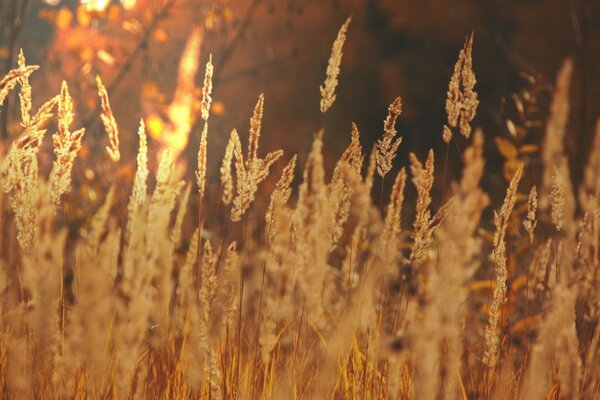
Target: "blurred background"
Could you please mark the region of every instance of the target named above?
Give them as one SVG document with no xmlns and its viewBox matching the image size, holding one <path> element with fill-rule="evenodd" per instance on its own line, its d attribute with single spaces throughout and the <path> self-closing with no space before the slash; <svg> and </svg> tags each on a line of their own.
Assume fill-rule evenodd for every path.
<svg viewBox="0 0 600 400">
<path fill-rule="evenodd" d="M 23 49 L 28 62 L 41 65 L 41 70 L 33 75 L 34 107 L 58 93 L 62 79 L 68 82 L 77 112 L 75 127 L 88 127 L 80 162 L 109 163 L 104 153 L 106 138 L 98 117 L 95 77 L 99 74 L 107 88 L 121 133 L 123 161 L 114 172 L 114 180 L 129 180 L 134 171 L 137 148 L 137 126 L 144 117 L 154 150 L 174 143 L 164 136 L 177 130 L 172 106 L 178 89 L 193 95 L 194 100 L 181 115 L 189 121 L 189 137 L 176 138 L 181 165 L 188 165 L 188 178 L 192 178 L 201 128 L 197 116 L 205 64 L 211 55 L 215 69 L 212 114 L 209 121 L 209 179 L 218 184 L 218 168 L 230 130 L 236 127 L 245 141 L 248 123 L 259 93 L 266 93 L 261 154 L 280 148 L 304 161 L 314 133 L 324 127 L 327 164 L 332 165 L 349 142 L 352 121 L 357 123 L 366 152 L 381 134 L 388 106 L 396 96 L 402 96 L 404 108 L 397 127 L 404 139 L 396 165 L 408 165 L 406 154 L 411 150 L 423 159 L 428 149 L 434 147 L 440 165 L 447 150 L 440 137 L 446 118 L 444 106 L 449 79 L 466 36 L 474 32 L 473 62 L 480 104 L 474 124 L 485 130 L 489 176 L 485 181 L 491 194 L 503 192 L 504 182 L 517 162 L 536 163 L 536 147 L 543 129 L 555 75 L 564 57 L 573 57 L 576 64 L 568 142 L 574 177 L 579 177 L 600 109 L 600 2 L 596 0 L 152 0 L 0 0 L 0 73 L 15 66 L 19 48 Z M 343 21 L 353 15 L 345 45 L 336 103 L 324 116 L 319 111 L 319 85 L 323 82 L 332 44 Z M 18 104 L 14 94 L 0 117 L 3 139 L 19 133 Z M 450 147 L 450 164 L 457 165 L 466 142 L 459 137 Z M 186 43 L 195 29 L 199 50 L 184 57 Z M 93 188 L 94 174 L 84 169 L 74 180 Z M 185 87 L 180 69 L 191 71 L 192 87 Z M 450 168 L 449 179 L 454 177 L 456 168 Z"/>
</svg>

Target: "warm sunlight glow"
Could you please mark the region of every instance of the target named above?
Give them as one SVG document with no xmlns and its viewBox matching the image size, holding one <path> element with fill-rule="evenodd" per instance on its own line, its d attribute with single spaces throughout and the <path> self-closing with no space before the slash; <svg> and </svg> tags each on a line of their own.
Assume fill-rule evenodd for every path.
<svg viewBox="0 0 600 400">
<path fill-rule="evenodd" d="M 95 11 L 99 12 L 104 11 L 110 2 L 110 0 L 82 0 L 81 3 L 85 6 L 87 10 L 91 11 Z"/>
<path fill-rule="evenodd" d="M 167 108 L 166 113 L 167 121 L 158 121 L 159 117 L 154 115 L 149 118 L 148 126 L 149 131 L 153 138 L 162 144 L 163 148 L 170 148 L 176 160 L 187 145 L 191 128 L 195 119 L 194 106 L 195 94 L 195 85 L 194 80 L 198 69 L 202 36 L 201 31 L 197 28 L 190 35 L 180 60 L 178 73 L 177 86 L 173 100 Z"/>
</svg>

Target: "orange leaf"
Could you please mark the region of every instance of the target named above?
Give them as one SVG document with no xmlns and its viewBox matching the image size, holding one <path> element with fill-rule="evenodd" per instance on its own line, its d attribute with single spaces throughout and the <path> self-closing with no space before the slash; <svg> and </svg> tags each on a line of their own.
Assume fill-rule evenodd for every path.
<svg viewBox="0 0 600 400">
<path fill-rule="evenodd" d="M 539 151 L 539 145 L 535 144 L 524 144 L 526 145 L 522 145 L 519 149 L 519 153 L 522 154 L 530 154 L 535 153 Z"/>
<path fill-rule="evenodd" d="M 517 158 L 518 153 L 517 149 L 513 143 L 508 140 L 501 137 L 495 137 L 496 146 L 499 152 L 504 158 L 509 160 Z"/>
</svg>

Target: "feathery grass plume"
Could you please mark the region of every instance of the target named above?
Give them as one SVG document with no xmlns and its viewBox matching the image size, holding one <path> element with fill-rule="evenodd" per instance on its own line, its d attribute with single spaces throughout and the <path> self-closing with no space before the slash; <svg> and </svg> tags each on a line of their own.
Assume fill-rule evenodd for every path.
<svg viewBox="0 0 600 400">
<path fill-rule="evenodd" d="M 416 216 L 413 225 L 414 229 L 413 238 L 413 244 L 410 256 L 409 261 L 413 268 L 418 268 L 427 258 L 427 252 L 432 240 L 432 235 L 435 229 L 445 218 L 447 213 L 448 203 L 441 207 L 433 217 L 431 215 L 430 206 L 432 201 L 430 192 L 434 181 L 434 151 L 430 150 L 424 167 L 413 152 L 409 154 L 411 165 L 412 181 L 417 190 Z"/>
<path fill-rule="evenodd" d="M 199 244 L 199 228 L 196 228 L 190 240 L 190 245 L 187 251 L 185 261 L 180 270 L 176 295 L 177 303 L 177 307 L 175 313 L 184 343 L 184 350 L 181 355 L 184 373 L 188 384 L 194 389 L 199 388 L 202 382 L 203 374 L 203 356 L 199 347 L 199 341 L 197 340 L 200 322 L 200 316 L 202 312 L 199 308 L 196 284 L 195 266 L 197 265 L 198 250 Z"/>
<path fill-rule="evenodd" d="M 57 207 L 63 194 L 70 190 L 71 173 L 74 160 L 81 147 L 81 140 L 86 130 L 83 128 L 72 133 L 69 128 L 73 120 L 73 104 L 70 97 L 67 84 L 63 80 L 58 107 L 58 131 L 52 136 L 56 158 L 53 164 L 49 179 L 51 190 L 51 196 L 53 202 Z"/>
<path fill-rule="evenodd" d="M 344 152 L 334 168 L 332 179 L 328 187 L 329 197 L 333 221 L 330 234 L 331 248 L 333 249 L 343 234 L 344 230 L 343 227 L 349 217 L 350 209 L 350 198 L 353 190 L 346 181 L 345 172 L 351 172 L 359 176 L 361 172 L 363 159 L 362 150 L 359 139 L 360 135 L 356 124 L 352 122 L 351 142 Z"/>
<path fill-rule="evenodd" d="M 293 237 L 296 257 L 295 268 L 295 275 L 298 287 L 304 298 L 307 316 L 319 327 L 324 327 L 327 322 L 325 316 L 324 304 L 322 297 L 328 268 L 327 257 L 330 247 L 329 241 L 322 238 L 329 237 L 332 220 L 329 205 L 323 162 L 322 146 L 323 145 L 321 130 L 314 139 L 305 167 L 303 175 L 303 182 L 300 186 L 297 206 L 293 218 Z"/>
<path fill-rule="evenodd" d="M 292 193 L 291 185 L 294 175 L 297 157 L 295 154 L 282 171 L 281 177 L 276 184 L 275 188 L 270 197 L 270 202 L 265 215 L 265 219 L 267 226 L 267 240 L 271 242 L 277 231 L 277 222 L 276 224 L 277 209 L 287 203 Z"/>
<path fill-rule="evenodd" d="M 0 81 L 0 106 L 2 106 L 4 102 L 10 91 L 23 79 L 28 78 L 30 74 L 39 69 L 39 66 L 35 65 L 27 66 L 19 66 L 19 67 L 15 69 L 10 70 Z"/>
<path fill-rule="evenodd" d="M 547 124 L 541 148 L 541 157 L 544 169 L 539 195 L 539 206 L 540 210 L 547 213 L 550 208 L 550 194 L 552 190 L 553 174 L 554 168 L 557 168 L 559 174 L 563 174 L 562 167 L 569 167 L 564 164 L 564 141 L 569 113 L 569 95 L 572 72 L 573 72 L 573 61 L 567 58 L 563 63 L 558 73 L 556 80 L 555 90 L 550 108 L 550 115 Z M 567 188 L 563 187 L 565 194 Z"/>
<path fill-rule="evenodd" d="M 536 214 L 538 201 L 537 192 L 536 186 L 533 186 L 530 191 L 528 198 L 528 210 L 526 219 L 523 222 L 526 231 L 528 232 L 530 244 L 533 243 L 534 237 L 534 232 L 537 225 Z"/>
<path fill-rule="evenodd" d="M 239 137 L 234 128 L 230 135 L 220 169 L 220 179 L 222 187 L 222 193 L 221 200 L 226 205 L 230 204 L 233 198 L 233 180 L 231 168 L 231 165 L 233 161 L 233 155 L 236 144 L 236 139 L 239 144 Z"/>
<path fill-rule="evenodd" d="M 147 179 L 148 175 L 147 158 L 147 141 L 144 122 L 141 118 L 138 131 L 139 141 L 139 146 L 136 163 L 137 163 L 132 190 L 127 207 L 127 220 L 125 238 L 125 248 L 123 260 L 123 291 L 127 293 L 135 290 L 132 285 L 135 285 L 134 278 L 136 267 L 143 257 L 145 251 L 144 247 L 145 235 L 147 220 L 141 209 L 146 201 L 147 193 Z"/>
<path fill-rule="evenodd" d="M 173 245 L 169 238 L 168 228 L 170 223 L 170 217 L 183 182 L 175 181 L 173 153 L 169 149 L 165 149 L 161 157 L 156 176 L 156 186 L 150 201 L 148 211 L 148 223 L 146 235 L 146 262 L 149 267 L 154 269 L 154 277 L 157 288 L 154 294 L 154 315 L 157 328 L 155 337 L 158 341 L 154 342 L 155 346 L 163 340 L 168 331 L 170 301 L 173 289 L 172 273 L 173 263 L 172 253 Z"/>
<path fill-rule="evenodd" d="M 22 121 L 21 123 L 23 127 L 26 127 L 30 122 L 31 117 L 30 113 L 32 106 L 32 91 L 31 86 L 29 82 L 29 75 L 24 75 L 19 78 L 20 91 L 19 95 L 20 103 L 20 108 Z M 27 69 L 25 57 L 22 49 L 21 48 L 18 57 L 18 68 L 22 70 Z"/>
<path fill-rule="evenodd" d="M 59 354 L 60 331 L 59 310 L 60 289 L 62 276 L 59 266 L 63 263 L 67 232 L 64 229 L 58 232 L 54 232 L 51 227 L 54 211 L 45 185 L 40 182 L 37 207 L 40 229 L 39 239 L 28 254 L 24 254 L 22 261 L 22 274 L 20 278 L 22 282 L 22 286 L 30 295 L 26 306 L 27 323 L 32 333 L 31 341 L 36 355 L 35 367 L 32 372 L 34 385 L 50 388 L 56 376 L 56 370 Z"/>
<path fill-rule="evenodd" d="M 19 137 L 11 143 L 9 149 L 0 166 L 0 184 L 3 191 L 7 193 L 19 182 L 14 175 L 15 171 L 31 163 L 33 159 L 37 157 L 42 140 L 46 132 L 45 125 L 53 115 L 53 110 L 59 100 L 58 95 L 43 104 Z"/>
<path fill-rule="evenodd" d="M 119 133 L 116 121 L 111 108 L 107 91 L 100 77 L 96 75 L 96 82 L 102 110 L 101 117 L 105 130 L 108 136 L 110 146 L 107 146 L 106 149 L 109 155 L 114 162 L 118 162 L 120 160 L 119 141 Z"/>
<path fill-rule="evenodd" d="M 175 249 L 177 249 L 181 246 L 182 230 L 184 220 L 186 215 L 187 209 L 188 204 L 191 192 L 191 185 L 188 183 L 185 190 L 183 195 L 179 203 L 178 212 L 177 212 L 171 235 L 173 244 Z"/>
<path fill-rule="evenodd" d="M 558 169 L 555 166 L 552 171 L 552 184 L 550 196 L 551 220 L 557 230 L 560 232 L 564 222 L 565 212 L 565 199 L 564 194 L 559 175 Z"/>
<path fill-rule="evenodd" d="M 196 174 L 196 182 L 198 187 L 200 202 L 204 198 L 206 185 L 206 173 L 207 151 L 207 133 L 208 125 L 205 121 L 203 130 L 201 136 L 198 155 L 198 164 Z"/>
<path fill-rule="evenodd" d="M 15 180 L 9 199 L 9 204 L 15 215 L 15 223 L 17 230 L 17 239 L 21 250 L 25 253 L 29 252 L 34 246 L 39 235 L 38 212 L 39 189 L 38 166 L 37 157 L 29 155 L 30 160 L 21 160 L 22 164 L 10 172 L 10 178 Z"/>
<path fill-rule="evenodd" d="M 446 103 L 446 109 L 448 120 L 448 125 L 453 128 L 459 127 L 461 134 L 468 139 L 471 134 L 471 128 L 470 124 L 476 114 L 476 110 L 479 103 L 476 92 L 473 90 L 476 80 L 472 67 L 472 54 L 473 36 L 473 32 L 466 40 L 463 49 L 461 49 L 457 63 L 455 65 L 453 74 L 449 84 Z M 451 140 L 452 134 L 450 128 L 444 126 L 443 140 L 447 143 Z"/>
<path fill-rule="evenodd" d="M 138 131 L 139 143 L 139 147 L 136 160 L 137 165 L 134 180 L 133 187 L 128 208 L 130 221 L 133 213 L 137 209 L 145 202 L 147 194 L 147 184 L 148 170 L 147 163 L 148 159 L 147 150 L 147 140 L 144 120 L 141 119 Z"/>
<path fill-rule="evenodd" d="M 388 115 L 384 123 L 384 134 L 382 138 L 378 140 L 376 157 L 377 161 L 377 173 L 383 178 L 391 170 L 393 160 L 396 156 L 397 150 L 402 141 L 402 136 L 393 141 L 397 133 L 395 127 L 396 121 L 402 110 L 402 105 L 401 98 L 397 97 L 390 105 L 388 109 Z"/>
<path fill-rule="evenodd" d="M 11 145 L 7 154 L 0 165 L 0 181 L 1 189 L 6 193 L 10 192 L 9 203 L 15 214 L 17 229 L 17 236 L 21 249 L 26 252 L 30 250 L 35 242 L 39 232 L 37 206 L 39 198 L 38 181 L 38 166 L 37 155 L 44 135 L 46 131 L 43 127 L 52 116 L 53 107 L 59 102 L 57 96 L 43 104 L 34 116 L 24 131 Z"/>
<path fill-rule="evenodd" d="M 399 238 L 399 234 L 401 230 L 401 222 L 402 208 L 404 200 L 404 191 L 407 174 L 405 168 L 402 168 L 396 177 L 391 193 L 383 228 L 382 239 L 382 244 L 385 254 L 384 259 L 388 259 L 388 256 L 395 256 L 398 252 Z"/>
<path fill-rule="evenodd" d="M 479 186 L 484 172 L 483 145 L 483 133 L 478 129 L 473 136 L 472 145 L 465 150 L 463 174 L 459 184 L 454 185 L 455 197 L 449 207 L 448 216 L 440 225 L 434 234 L 439 247 L 439 260 L 444 260 L 429 270 L 428 287 L 423 315 L 414 328 L 415 346 L 415 398 L 439 398 L 454 399 L 457 392 L 457 380 L 454 373 L 462 374 L 461 361 L 463 353 L 463 340 L 465 320 L 467 316 L 467 309 L 464 304 L 467 300 L 469 293 L 463 289 L 473 277 L 479 265 L 478 256 L 481 249 L 481 241 L 477 239 L 476 234 L 482 213 L 489 203 L 489 199 Z"/>
<path fill-rule="evenodd" d="M 213 66 L 212 63 L 212 53 L 206 65 L 205 72 L 204 82 L 202 90 L 201 115 L 205 122 L 208 120 L 211 106 L 212 98 L 211 99 L 212 87 Z"/>
<path fill-rule="evenodd" d="M 236 194 L 233 200 L 233 206 L 231 212 L 231 221 L 238 222 L 248 209 L 253 201 L 259 184 L 268 176 L 270 166 L 283 155 L 283 150 L 278 150 L 270 153 L 263 159 L 258 158 L 257 154 L 264 103 L 264 97 L 261 93 L 250 122 L 250 130 L 248 150 L 248 157 L 245 161 L 241 148 L 241 144 L 236 131 L 232 131 L 230 141 L 233 141 L 233 155 L 235 160 L 236 178 Z M 222 174 L 222 179 L 228 178 Z"/>
<path fill-rule="evenodd" d="M 493 243 L 493 249 L 491 257 L 495 267 L 496 277 L 496 285 L 494 289 L 493 297 L 489 312 L 488 324 L 486 326 L 484 335 L 485 339 L 485 352 L 483 361 L 490 368 L 494 368 L 499 358 L 500 348 L 499 326 L 502 307 L 506 300 L 506 282 L 507 278 L 506 255 L 506 241 L 505 237 L 509 220 L 515 204 L 517 193 L 518 185 L 522 176 L 523 165 L 521 165 L 512 178 L 506 192 L 506 196 L 499 213 L 494 211 L 494 217 L 495 231 Z"/>
<path fill-rule="evenodd" d="M 325 113 L 332 105 L 336 98 L 335 92 L 338 82 L 338 78 L 340 71 L 340 67 L 342 59 L 342 52 L 344 43 L 346 39 L 346 32 L 353 16 L 349 16 L 341 27 L 333 44 L 326 73 L 326 78 L 323 85 L 320 88 L 321 99 L 320 106 L 321 113 Z"/>
<path fill-rule="evenodd" d="M 254 109 L 253 114 L 250 120 L 249 137 L 249 141 L 247 159 L 246 163 L 249 164 L 253 163 L 257 158 L 258 147 L 258 143 L 260 136 L 261 131 L 263 114 L 264 110 L 264 95 L 265 94 L 261 93 L 258 99 Z"/>
<path fill-rule="evenodd" d="M 77 301 L 73 311 L 71 330 L 67 336 L 67 347 L 69 352 L 73 352 L 75 360 L 82 362 L 86 372 L 86 391 L 89 396 L 96 397 L 103 391 L 108 380 L 109 359 L 106 350 L 110 336 L 111 322 L 114 310 L 113 298 L 111 295 L 113 278 L 110 272 L 113 268 L 110 261 L 114 259 L 111 254 L 117 251 L 110 237 L 118 234 L 118 230 L 107 226 L 116 188 L 112 187 L 109 191 L 104 202 L 93 217 L 88 230 L 82 233 L 82 238 L 76 249 L 76 256 L 78 268 L 75 278 L 76 283 L 75 294 Z"/>
</svg>

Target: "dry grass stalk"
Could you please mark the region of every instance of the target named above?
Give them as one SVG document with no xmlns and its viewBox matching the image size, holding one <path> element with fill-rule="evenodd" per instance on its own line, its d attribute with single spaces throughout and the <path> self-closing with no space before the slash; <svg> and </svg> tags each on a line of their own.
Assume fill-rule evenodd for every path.
<svg viewBox="0 0 600 400">
<path fill-rule="evenodd" d="M 360 143 L 360 134 L 355 123 L 352 124 L 351 142 L 342 155 L 336 164 L 331 181 L 328 187 L 329 195 L 329 200 L 331 204 L 333 222 L 331 226 L 330 238 L 331 242 L 331 248 L 333 249 L 340 239 L 344 231 L 344 225 L 349 217 L 350 209 L 350 197 L 353 190 L 349 185 L 345 177 L 345 172 L 351 172 L 359 176 L 361 172 L 363 159 L 362 150 Z"/>
<path fill-rule="evenodd" d="M 81 146 L 81 140 L 86 130 L 83 128 L 72 133 L 69 128 L 73 120 L 73 106 L 66 82 L 63 81 L 58 106 L 58 131 L 53 136 L 54 151 L 56 156 L 49 178 L 51 190 L 52 201 L 57 207 L 63 194 L 70 190 L 71 173 L 74 160 Z"/>
<path fill-rule="evenodd" d="M 472 67 L 472 57 L 473 33 L 466 40 L 463 49 L 461 49 L 457 63 L 455 65 L 453 74 L 449 84 L 446 103 L 446 110 L 448 118 L 448 125 L 452 128 L 459 126 L 461 134 L 468 139 L 471 134 L 471 128 L 470 124 L 476 114 L 476 110 L 479 103 L 477 97 L 477 93 L 473 90 L 476 80 Z M 443 136 L 444 142 L 449 143 L 451 136 L 451 130 L 445 126 Z"/>
<path fill-rule="evenodd" d="M 229 141 L 233 141 L 233 155 L 235 159 L 236 177 L 236 194 L 233 200 L 233 206 L 231 212 L 231 220 L 235 222 L 239 221 L 249 208 L 254 199 L 259 183 L 263 181 L 268 175 L 270 166 L 283 155 L 283 151 L 279 150 L 270 153 L 263 159 L 258 158 L 257 154 L 258 150 L 258 140 L 260 136 L 261 123 L 264 105 L 264 97 L 261 93 L 250 122 L 250 130 L 248 150 L 248 158 L 244 160 L 239 139 L 236 130 L 232 131 L 232 135 Z M 226 175 L 223 179 L 227 179 Z"/>
<path fill-rule="evenodd" d="M 202 99 L 201 116 L 205 122 L 208 120 L 211 106 L 212 99 L 211 95 L 212 91 L 212 80 L 213 72 L 212 57 L 212 53 L 206 65 L 205 72 L 204 82 L 202 90 Z"/>
<path fill-rule="evenodd" d="M 139 143 L 139 147 L 136 160 L 137 164 L 137 168 L 135 173 L 132 193 L 130 199 L 130 203 L 129 210 L 130 214 L 129 219 L 131 218 L 132 209 L 138 209 L 144 202 L 147 195 L 147 185 L 148 169 L 147 164 L 148 160 L 147 147 L 147 140 L 144 121 L 142 118 L 138 131 Z"/>
<path fill-rule="evenodd" d="M 293 180 L 296 166 L 297 157 L 295 154 L 282 171 L 281 176 L 276 185 L 274 190 L 271 195 L 269 205 L 265 214 L 265 218 L 267 229 L 267 240 L 271 241 L 276 233 L 277 223 L 276 221 L 278 208 L 286 204 L 288 201 L 292 193 L 291 184 Z"/>
<path fill-rule="evenodd" d="M 46 130 L 44 126 L 53 115 L 53 110 L 58 101 L 57 96 L 42 105 L 38 111 L 31 119 L 24 131 L 11 145 L 7 154 L 0 165 L 0 184 L 3 191 L 10 194 L 9 201 L 15 215 L 18 234 L 18 239 L 21 249 L 26 252 L 30 250 L 35 242 L 39 232 L 37 211 L 36 210 L 40 194 L 38 184 L 38 166 L 37 155 Z"/>
<path fill-rule="evenodd" d="M 491 257 L 494 264 L 496 275 L 496 284 L 493 295 L 492 303 L 490 307 L 488 323 L 485 330 L 485 352 L 483 361 L 490 369 L 495 367 L 500 355 L 500 341 L 499 332 L 502 307 L 506 300 L 506 284 L 507 278 L 506 255 L 506 232 L 510 217 L 514 207 L 516 199 L 518 186 L 522 175 L 522 164 L 511 180 L 506 192 L 506 196 L 499 213 L 495 211 L 494 216 L 495 231 L 493 243 L 493 249 Z"/>
<path fill-rule="evenodd" d="M 0 82 L 0 106 L 2 106 L 5 100 L 9 93 L 16 85 L 18 83 L 24 79 L 26 79 L 35 71 L 39 69 L 39 66 L 34 65 L 28 66 L 23 66 L 19 65 L 17 69 L 10 70 L 2 79 Z"/>
<path fill-rule="evenodd" d="M 203 130 L 201 136 L 199 150 L 197 159 L 198 163 L 196 174 L 196 181 L 198 188 L 199 194 L 199 198 L 202 199 L 204 198 L 206 185 L 206 173 L 207 151 L 207 135 L 208 125 L 205 121 Z"/>
<path fill-rule="evenodd" d="M 482 212 L 488 205 L 489 199 L 479 186 L 484 170 L 483 147 L 483 135 L 481 131 L 476 131 L 471 146 L 464 153 L 465 163 L 461 180 L 454 188 L 455 196 L 449 207 L 448 216 L 434 234 L 439 247 L 439 264 L 429 269 L 428 285 L 429 289 L 426 296 L 426 302 L 422 320 L 418 321 L 413 331 L 416 338 L 414 359 L 416 366 L 415 393 L 418 398 L 434 398 L 455 399 L 458 391 L 458 381 L 455 377 L 455 372 L 460 373 L 462 364 L 464 328 L 467 311 L 464 306 L 468 296 L 464 288 L 473 277 L 479 265 L 478 254 L 481 249 L 481 241 L 475 236 Z"/>
<path fill-rule="evenodd" d="M 225 205 L 230 204 L 233 198 L 233 179 L 231 167 L 233 160 L 234 149 L 239 141 L 239 137 L 235 128 L 231 133 L 228 141 L 220 170 L 221 191 L 222 191 L 221 199 Z"/>
<path fill-rule="evenodd" d="M 537 191 L 536 186 L 533 186 L 530 191 L 528 198 L 528 207 L 527 216 L 523 223 L 524 226 L 529 236 L 530 245 L 532 244 L 534 239 L 534 232 L 537 225 L 536 215 L 538 200 Z"/>
<path fill-rule="evenodd" d="M 395 126 L 397 119 L 401 112 L 402 108 L 401 98 L 397 97 L 390 105 L 388 109 L 388 115 L 384 123 L 384 135 L 377 143 L 377 173 L 383 178 L 391 170 L 393 160 L 396 156 L 397 150 L 402 141 L 402 136 L 393 141 L 397 133 Z"/>
<path fill-rule="evenodd" d="M 116 121 L 113 114 L 110 104 L 108 94 L 105 87 L 102 82 L 101 78 L 97 75 L 96 82 L 98 89 L 98 93 L 101 103 L 102 112 L 101 117 L 103 124 L 109 140 L 109 144 L 106 148 L 109 155 L 114 162 L 118 162 L 120 160 L 119 141 L 119 133 Z"/>
<path fill-rule="evenodd" d="M 32 91 L 31 86 L 29 82 L 29 74 L 19 77 L 20 92 L 19 94 L 22 125 L 25 128 L 30 122 L 31 117 L 30 113 L 32 106 Z M 20 70 L 24 70 L 27 68 L 26 64 L 26 60 L 22 49 L 21 49 L 18 56 L 18 67 Z"/>
<path fill-rule="evenodd" d="M 320 108 L 322 113 L 325 113 L 333 104 L 336 98 L 335 92 L 338 82 L 338 78 L 340 71 L 340 67 L 342 59 L 342 52 L 344 43 L 346 39 L 346 33 L 352 18 L 350 15 L 341 27 L 333 44 L 326 73 L 326 78 L 324 84 L 320 87 L 321 99 Z"/>
<path fill-rule="evenodd" d="M 401 229 L 402 206 L 404 201 L 404 191 L 407 174 L 403 167 L 397 175 L 391 192 L 384 224 L 382 236 L 382 244 L 384 251 L 384 259 L 389 259 L 390 254 L 394 256 L 398 253 L 399 243 L 399 236 Z"/>
<path fill-rule="evenodd" d="M 446 216 L 449 203 L 447 203 L 439 209 L 437 213 L 432 217 L 430 207 L 432 201 L 430 192 L 434 181 L 434 155 L 433 150 L 430 150 L 424 167 L 414 154 L 410 152 L 411 170 L 413 176 L 412 181 L 417 190 L 417 194 L 416 215 L 413 224 L 414 229 L 413 238 L 414 243 L 412 247 L 409 261 L 413 268 L 418 268 L 427 258 L 427 252 L 431 243 L 433 233 L 435 229 L 443 220 Z"/>
</svg>

